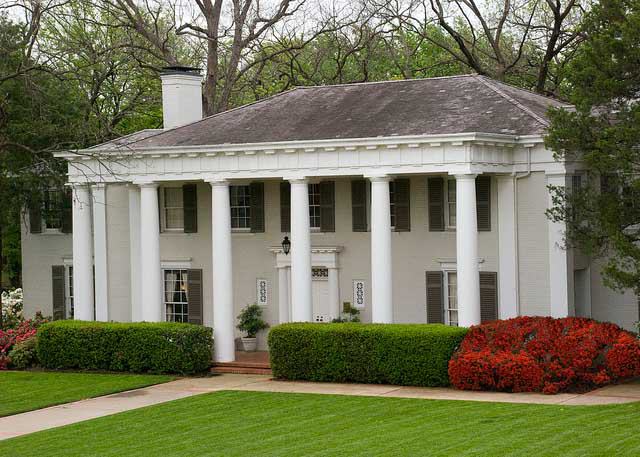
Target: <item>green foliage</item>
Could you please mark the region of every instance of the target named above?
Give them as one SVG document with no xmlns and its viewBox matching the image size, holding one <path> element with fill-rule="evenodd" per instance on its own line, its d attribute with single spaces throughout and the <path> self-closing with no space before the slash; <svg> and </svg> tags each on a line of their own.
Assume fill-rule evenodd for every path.
<svg viewBox="0 0 640 457">
<path fill-rule="evenodd" d="M 547 213 L 552 220 L 565 222 L 567 226 L 566 236 L 568 245 L 580 248 L 587 255 L 605 257 L 603 276 L 607 285 L 616 289 L 632 288 L 640 294 L 640 181 L 637 169 L 640 159 L 640 105 L 637 100 L 640 89 L 640 2 L 636 0 L 604 0 L 594 7 L 585 22 L 583 32 L 588 38 L 565 73 L 573 89 L 572 101 L 576 107 L 576 111 L 556 110 L 551 112 L 551 125 L 545 144 L 555 151 L 557 158 L 569 161 L 582 161 L 591 172 L 586 178 L 588 184 L 580 190 L 567 191 L 561 188 L 553 188 L 554 207 Z"/>
<path fill-rule="evenodd" d="M 212 332 L 210 328 L 196 325 L 179 323 L 112 323 L 73 321 L 57 321 L 41 326 L 38 330 L 37 352 L 41 365 L 46 368 L 164 373 L 194 374 L 208 370 L 211 359 Z"/>
<path fill-rule="evenodd" d="M 36 348 L 37 342 L 37 337 L 31 337 L 16 344 L 9 353 L 10 367 L 21 369 L 25 369 L 33 367 L 37 365 L 38 361 Z"/>
<path fill-rule="evenodd" d="M 270 332 L 268 338 L 272 370 L 275 377 L 283 379 L 334 382 L 348 382 L 424 386 L 447 386 L 449 382 L 447 371 L 450 358 L 466 334 L 467 329 L 436 324 L 362 324 L 356 323 L 324 324 L 293 323 L 276 326 Z"/>
<path fill-rule="evenodd" d="M 352 306 L 350 302 L 343 302 L 343 310 L 342 314 L 338 317 L 333 319 L 331 323 L 357 322 L 360 322 L 360 310 Z"/>
<path fill-rule="evenodd" d="M 237 328 L 242 331 L 246 332 L 248 338 L 255 338 L 259 331 L 268 328 L 268 324 L 262 319 L 262 315 L 263 311 L 261 307 L 256 304 L 252 304 L 245 307 L 237 317 L 239 321 Z"/>
</svg>

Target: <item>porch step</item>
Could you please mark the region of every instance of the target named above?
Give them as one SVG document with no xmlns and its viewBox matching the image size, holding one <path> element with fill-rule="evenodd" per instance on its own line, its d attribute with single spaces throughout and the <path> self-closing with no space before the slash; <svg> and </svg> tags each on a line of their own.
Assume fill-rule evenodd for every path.
<svg viewBox="0 0 640 457">
<path fill-rule="evenodd" d="M 268 352 L 262 351 L 249 353 L 241 351 L 236 351 L 236 360 L 232 362 L 212 362 L 210 372 L 218 374 L 224 373 L 243 374 L 251 374 L 270 375 L 272 374 L 269 361 Z"/>
<path fill-rule="evenodd" d="M 270 368 L 253 368 L 249 367 L 229 366 L 220 366 L 214 365 L 210 370 L 211 373 L 216 374 L 223 374 L 227 373 L 234 374 L 241 374 L 264 375 L 272 375 L 272 372 Z"/>
</svg>

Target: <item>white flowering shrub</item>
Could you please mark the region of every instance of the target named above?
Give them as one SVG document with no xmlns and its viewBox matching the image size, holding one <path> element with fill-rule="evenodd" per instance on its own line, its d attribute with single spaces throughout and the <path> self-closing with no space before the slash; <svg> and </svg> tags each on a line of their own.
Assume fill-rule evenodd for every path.
<svg viewBox="0 0 640 457">
<path fill-rule="evenodd" d="M 2 326 L 5 328 L 12 328 L 16 326 L 24 320 L 23 313 L 23 292 L 21 288 L 19 288 L 9 291 L 3 291 L 1 295 L 2 305 Z"/>
</svg>

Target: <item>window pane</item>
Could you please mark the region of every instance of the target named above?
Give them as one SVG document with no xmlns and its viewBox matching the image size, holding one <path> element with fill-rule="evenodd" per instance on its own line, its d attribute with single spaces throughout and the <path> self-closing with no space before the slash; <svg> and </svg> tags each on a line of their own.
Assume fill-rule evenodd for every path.
<svg viewBox="0 0 640 457">
<path fill-rule="evenodd" d="M 246 185 L 247 186 L 230 186 L 231 225 L 232 228 L 237 229 L 246 229 L 251 227 L 251 203 L 250 186 Z"/>
<path fill-rule="evenodd" d="M 166 321 L 175 322 L 188 322 L 188 307 L 187 270 L 164 270 L 164 296 L 166 315 Z"/>
<path fill-rule="evenodd" d="M 167 208 L 165 214 L 165 224 L 167 229 L 180 229 L 184 227 L 184 212 L 182 208 Z"/>
<path fill-rule="evenodd" d="M 42 216 L 45 228 L 50 229 L 60 229 L 62 221 L 62 207 L 63 195 L 61 190 L 53 188 L 55 189 L 45 189 L 43 201 Z"/>
<path fill-rule="evenodd" d="M 169 208 L 170 207 L 182 207 L 183 205 L 182 192 L 182 188 L 165 188 L 165 207 Z"/>
<path fill-rule="evenodd" d="M 392 181 L 390 181 L 389 184 L 390 207 L 390 222 L 391 228 L 395 228 L 395 216 L 396 218 L 395 211 L 395 183 Z"/>
<path fill-rule="evenodd" d="M 452 179 L 453 180 L 447 180 L 447 187 L 448 219 L 448 227 L 456 227 L 456 181 Z"/>
<path fill-rule="evenodd" d="M 314 229 L 318 229 L 321 227 L 320 216 L 320 184 L 309 184 L 308 188 L 309 196 L 310 228 Z"/>
<path fill-rule="evenodd" d="M 447 322 L 449 325 L 456 326 L 458 325 L 458 315 L 457 292 L 457 272 L 447 272 L 447 291 L 446 312 Z"/>
</svg>

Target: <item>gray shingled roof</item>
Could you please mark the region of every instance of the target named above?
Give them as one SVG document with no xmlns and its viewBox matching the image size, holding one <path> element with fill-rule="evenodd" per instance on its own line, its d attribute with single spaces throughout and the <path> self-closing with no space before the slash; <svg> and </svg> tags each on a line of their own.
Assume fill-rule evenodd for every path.
<svg viewBox="0 0 640 457">
<path fill-rule="evenodd" d="M 169 130 L 136 141 L 128 147 L 142 148 L 276 142 L 333 139 L 347 139 L 415 135 L 447 134 L 476 132 L 521 135 L 542 134 L 547 126 L 545 113 L 550 106 L 569 106 L 565 103 L 504 84 L 479 75 L 463 75 L 450 77 L 311 87 L 299 87 L 257 102 L 211 116 L 188 125 Z"/>
</svg>

